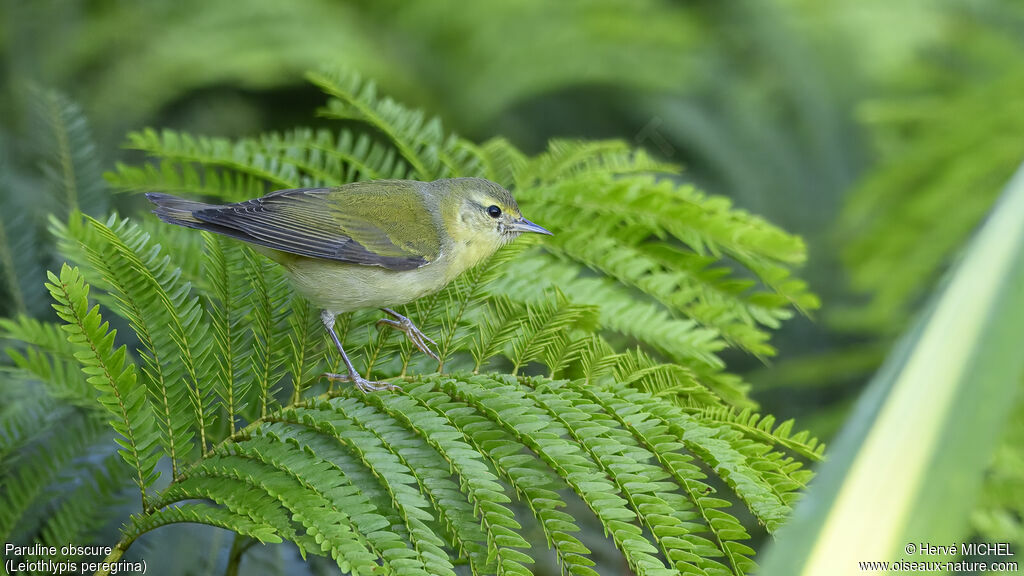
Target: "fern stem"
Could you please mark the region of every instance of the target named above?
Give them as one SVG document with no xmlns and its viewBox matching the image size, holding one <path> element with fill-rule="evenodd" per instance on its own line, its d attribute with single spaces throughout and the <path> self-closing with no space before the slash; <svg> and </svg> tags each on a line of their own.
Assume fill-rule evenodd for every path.
<svg viewBox="0 0 1024 576">
<path fill-rule="evenodd" d="M 371 343 L 369 351 L 365 354 L 366 358 L 365 378 L 371 379 L 371 371 L 386 344 L 388 333 L 378 328 L 375 341 Z"/>
<path fill-rule="evenodd" d="M 281 161 L 294 167 L 325 186 L 340 186 L 346 183 L 339 178 L 336 175 L 320 169 L 310 163 L 302 161 L 282 155 Z"/>
<path fill-rule="evenodd" d="M 299 333 L 293 341 L 292 374 L 293 385 L 292 404 L 296 404 L 302 399 L 303 385 L 303 368 L 309 352 L 308 348 L 310 343 L 309 324 L 311 307 L 307 301 L 303 300 L 299 302 L 300 309 L 298 313 L 293 311 L 293 318 L 298 316 L 298 321 L 294 323 Z"/>
<path fill-rule="evenodd" d="M 257 389 L 259 396 L 259 403 L 260 409 L 259 414 L 261 419 L 267 415 L 267 398 L 270 386 L 271 360 L 272 349 L 270 340 L 272 331 L 272 317 L 271 306 L 267 290 L 267 286 L 263 266 L 255 265 L 253 274 L 257 288 L 254 293 L 258 299 L 256 303 L 259 309 L 267 312 L 268 318 L 259 318 L 257 324 L 266 323 L 266 326 L 260 326 L 263 332 L 261 339 L 258 334 L 255 342 L 261 354 L 257 354 L 257 359 L 263 359 L 259 366 L 262 370 L 257 375 Z"/>
<path fill-rule="evenodd" d="M 256 541 L 252 539 L 244 536 L 236 532 L 234 534 L 227 564 L 225 571 L 225 576 L 237 576 L 239 571 L 242 556 Z"/>
<path fill-rule="evenodd" d="M 175 434 L 171 423 L 172 419 L 170 406 L 165 384 L 164 385 L 162 374 L 158 386 L 161 393 L 159 407 L 163 407 L 165 419 L 167 423 L 168 449 L 168 453 L 171 460 L 172 470 L 172 477 L 176 477 L 179 471 L 178 466 L 178 460 L 174 438 Z M 154 352 L 154 361 L 159 365 L 155 357 Z"/>
<path fill-rule="evenodd" d="M 513 376 L 518 376 L 518 370 L 524 366 L 528 362 L 523 353 L 517 353 L 513 348 L 513 352 L 516 356 L 513 360 L 513 368 L 511 374 Z M 529 350 L 531 346 L 537 339 L 541 333 L 538 331 L 531 331 L 529 337 L 521 343 L 520 348 L 521 351 Z"/>
<path fill-rule="evenodd" d="M 100 569 L 95 572 L 93 576 L 108 576 L 112 567 L 123 555 L 126 550 L 134 541 L 138 535 L 133 535 L 125 534 L 106 557 L 105 557 Z M 103 566 L 108 566 L 104 570 Z"/>
<path fill-rule="evenodd" d="M 301 144 L 309 149 L 323 152 L 336 158 L 343 164 L 354 168 L 368 180 L 373 180 L 385 178 L 385 175 L 371 167 L 370 164 L 353 154 L 345 154 L 332 147 L 322 146 L 315 142 L 310 142 Z M 335 175 L 316 170 L 304 163 L 299 163 L 291 159 L 285 160 L 311 175 L 322 177 L 326 183 L 335 182 L 339 184 L 344 184 Z"/>
<path fill-rule="evenodd" d="M 444 365 L 445 361 L 451 351 L 451 346 L 457 331 L 459 323 L 468 307 L 467 299 L 460 297 L 458 311 L 454 319 L 450 319 L 450 324 L 449 329 L 442 339 L 443 346 L 438 352 L 440 359 L 437 370 L 438 375 L 443 373 Z M 477 281 L 478 276 L 473 281 Z"/>
<path fill-rule="evenodd" d="M 227 412 L 229 423 L 229 435 L 234 435 L 236 428 L 235 382 L 233 365 L 234 359 L 233 345 L 228 353 L 227 363 L 229 374 L 227 386 Z M 230 339 L 230 335 L 227 337 Z"/>
<path fill-rule="evenodd" d="M 225 338 L 225 348 L 224 352 L 226 357 L 224 361 L 226 376 L 227 413 L 229 422 L 229 435 L 234 435 L 236 428 L 235 418 L 236 414 L 235 395 L 236 379 L 235 368 L 235 336 L 231 320 L 232 316 L 231 275 L 226 264 L 220 269 L 223 273 L 222 280 L 226 297 L 221 300 L 223 311 Z M 225 257 L 221 252 L 221 258 Z"/>
<path fill-rule="evenodd" d="M 207 454 L 207 446 L 206 431 L 207 427 L 205 411 L 203 400 L 203 395 L 198 376 L 193 370 L 190 370 L 193 390 L 196 400 L 196 406 L 197 424 L 200 434 L 200 454 Z M 189 358 L 189 362 L 192 362 L 191 354 L 187 352 Z"/>
<path fill-rule="evenodd" d="M 505 247 L 498 255 L 494 255 L 485 262 L 466 272 L 451 289 L 458 290 L 461 297 L 457 298 L 458 310 L 456 317 L 452 320 L 447 332 L 441 338 L 442 346 L 439 350 L 440 361 L 436 373 L 443 374 L 444 364 L 452 350 L 459 325 L 471 302 L 475 302 L 483 287 L 491 281 L 491 274 L 495 267 L 502 265 L 517 253 L 522 253 L 522 248 L 513 248 Z M 476 359 L 474 373 L 478 373 L 481 365 L 485 359 Z M 431 303 L 431 309 L 436 305 L 441 293 L 437 293 Z"/>
<path fill-rule="evenodd" d="M 387 176 L 374 168 L 362 158 L 355 155 L 342 152 L 337 147 L 324 145 L 315 140 L 307 141 L 301 139 L 297 141 L 273 142 L 265 144 L 267 150 L 280 154 L 280 161 L 293 166 L 324 185 L 333 186 L 338 186 L 348 183 L 343 177 L 339 177 L 337 172 L 322 169 L 310 162 L 303 161 L 286 154 L 288 150 L 296 146 L 311 151 L 315 151 L 331 157 L 337 159 L 340 164 L 356 171 L 366 180 L 372 180 L 385 179 Z"/>
</svg>

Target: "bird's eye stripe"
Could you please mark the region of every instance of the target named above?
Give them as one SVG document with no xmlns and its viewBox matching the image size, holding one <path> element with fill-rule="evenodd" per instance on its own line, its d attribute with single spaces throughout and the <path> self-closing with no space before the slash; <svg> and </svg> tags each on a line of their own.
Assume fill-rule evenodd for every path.
<svg viewBox="0 0 1024 576">
<path fill-rule="evenodd" d="M 499 207 L 495 205 L 490 205 L 487 209 L 488 214 L 493 218 L 497 218 L 501 216 L 502 211 Z"/>
</svg>

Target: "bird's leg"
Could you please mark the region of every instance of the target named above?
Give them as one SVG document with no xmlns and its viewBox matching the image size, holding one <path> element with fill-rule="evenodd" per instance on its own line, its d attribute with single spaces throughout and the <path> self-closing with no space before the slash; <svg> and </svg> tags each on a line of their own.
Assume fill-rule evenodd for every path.
<svg viewBox="0 0 1024 576">
<path fill-rule="evenodd" d="M 335 319 L 335 314 L 324 309 L 321 313 L 321 319 L 326 329 L 330 335 L 347 368 L 347 374 L 326 373 L 323 375 L 331 381 L 351 382 L 363 392 L 368 392 L 398 389 L 398 386 L 387 382 L 373 381 L 368 380 L 360 376 L 353 366 L 347 355 L 343 349 L 342 345 L 334 329 Z"/>
<path fill-rule="evenodd" d="M 389 308 L 382 308 L 380 309 L 395 319 L 381 319 L 376 323 L 379 325 L 384 324 L 396 329 L 405 333 L 409 339 L 419 350 L 437 360 L 440 361 L 438 355 L 432 351 L 427 342 L 436 346 L 436 342 L 427 336 L 415 326 L 411 320 Z"/>
</svg>

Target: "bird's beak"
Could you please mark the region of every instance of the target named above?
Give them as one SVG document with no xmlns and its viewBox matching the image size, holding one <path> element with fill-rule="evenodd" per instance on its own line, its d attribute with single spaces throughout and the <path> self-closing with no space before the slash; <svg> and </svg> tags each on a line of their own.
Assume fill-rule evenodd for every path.
<svg viewBox="0 0 1024 576">
<path fill-rule="evenodd" d="M 520 219 L 513 221 L 509 227 L 510 230 L 517 232 L 530 232 L 548 235 L 553 235 L 551 232 L 540 226 L 524 218 L 520 218 Z"/>
</svg>

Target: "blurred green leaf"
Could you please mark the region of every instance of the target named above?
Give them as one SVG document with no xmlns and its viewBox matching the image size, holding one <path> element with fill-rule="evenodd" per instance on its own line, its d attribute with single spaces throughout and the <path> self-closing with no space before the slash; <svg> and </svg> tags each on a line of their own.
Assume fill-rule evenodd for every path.
<svg viewBox="0 0 1024 576">
<path fill-rule="evenodd" d="M 1020 168 L 942 292 L 918 326 L 909 333 L 870 386 L 834 447 L 814 486 L 765 558 L 763 575 L 857 574 L 859 561 L 910 559 L 905 549 L 908 544 L 957 542 L 966 536 L 967 522 L 986 466 L 1015 399 L 1024 369 L 1024 356 L 1019 353 L 1024 336 L 1024 168 Z"/>
</svg>

